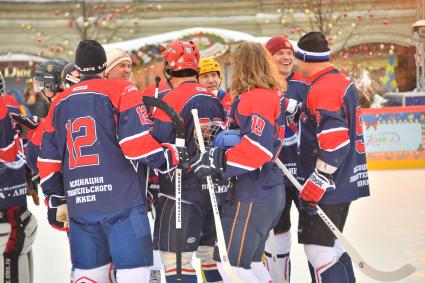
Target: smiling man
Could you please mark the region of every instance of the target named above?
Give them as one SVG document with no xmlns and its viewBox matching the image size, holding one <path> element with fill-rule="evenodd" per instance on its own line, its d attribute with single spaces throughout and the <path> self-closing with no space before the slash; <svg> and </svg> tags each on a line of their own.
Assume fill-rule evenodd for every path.
<svg viewBox="0 0 425 283">
<path fill-rule="evenodd" d="M 298 206 L 298 195 L 297 190 L 288 179 L 284 176 L 284 183 L 286 194 L 286 204 L 278 223 L 274 229 L 276 244 L 276 251 L 271 250 L 273 246 L 270 238 L 266 243 L 265 252 L 267 265 L 270 274 L 274 282 L 284 283 L 289 282 L 290 272 L 290 260 L 289 256 L 291 244 L 291 236 L 290 229 L 291 225 L 290 218 L 290 213 L 292 201 Z M 295 100 L 297 106 L 305 100 L 309 87 L 302 76 L 297 72 L 293 72 L 294 62 L 294 49 L 290 41 L 285 36 L 274 36 L 266 43 L 265 47 L 272 55 L 273 60 L 278 70 L 282 80 L 286 80 L 287 84 L 287 88 L 285 91 L 285 97 L 291 100 Z M 279 158 L 292 173 L 295 177 L 297 174 L 297 162 L 298 158 L 297 151 L 298 129 L 295 123 L 286 124 L 284 144 L 281 152 Z M 278 265 L 272 264 L 271 255 L 276 252 L 278 260 Z M 294 114 L 298 110 L 293 110 Z"/>
<path fill-rule="evenodd" d="M 119 48 L 109 49 L 106 53 L 107 57 L 107 66 L 104 73 L 105 77 L 110 79 L 125 80 L 129 81 L 132 71 L 132 62 L 131 58 L 127 52 Z"/>
<path fill-rule="evenodd" d="M 209 58 L 201 58 L 199 65 L 199 73 L 197 77 L 198 83 L 202 86 L 208 89 L 217 95 L 224 109 L 226 115 L 229 110 L 233 100 L 232 96 L 227 92 L 220 88 L 222 80 L 221 75 L 221 66 L 215 59 L 207 57 Z"/>
</svg>

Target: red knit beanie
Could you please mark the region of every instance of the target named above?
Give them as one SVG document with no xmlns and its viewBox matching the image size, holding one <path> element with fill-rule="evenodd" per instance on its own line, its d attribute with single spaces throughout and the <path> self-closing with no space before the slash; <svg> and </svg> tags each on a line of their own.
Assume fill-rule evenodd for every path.
<svg viewBox="0 0 425 283">
<path fill-rule="evenodd" d="M 265 46 L 269 51 L 272 55 L 281 49 L 290 49 L 294 54 L 294 50 L 292 45 L 288 39 L 286 37 L 282 36 L 273 36 L 266 44 Z"/>
</svg>

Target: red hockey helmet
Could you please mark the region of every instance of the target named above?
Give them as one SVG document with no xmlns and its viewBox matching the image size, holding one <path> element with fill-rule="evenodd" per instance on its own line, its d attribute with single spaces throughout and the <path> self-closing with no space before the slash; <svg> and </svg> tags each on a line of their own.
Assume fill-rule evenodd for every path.
<svg viewBox="0 0 425 283">
<path fill-rule="evenodd" d="M 163 59 L 164 63 L 164 69 L 167 74 L 174 76 L 179 76 L 179 73 L 186 73 L 185 77 L 186 76 L 197 75 L 198 72 L 200 55 L 199 50 L 196 44 L 191 41 L 182 41 L 177 40 L 170 42 L 166 49 L 162 54 Z M 179 72 L 186 70 L 190 72 Z"/>
</svg>

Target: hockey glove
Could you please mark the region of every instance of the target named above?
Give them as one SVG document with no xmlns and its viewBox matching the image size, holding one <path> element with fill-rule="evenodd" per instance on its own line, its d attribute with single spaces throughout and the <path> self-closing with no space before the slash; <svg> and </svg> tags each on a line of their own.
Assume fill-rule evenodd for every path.
<svg viewBox="0 0 425 283">
<path fill-rule="evenodd" d="M 33 174 L 31 170 L 28 166 L 25 166 L 26 176 L 26 189 L 27 187 L 26 193 L 27 195 L 32 197 L 34 204 L 38 206 L 39 205 L 38 186 L 40 179 L 39 180 L 39 175 L 33 176 Z"/>
<path fill-rule="evenodd" d="M 67 223 L 60 221 L 57 220 L 57 218 L 58 208 L 61 207 L 61 215 L 63 215 L 63 209 L 62 205 L 66 206 L 65 197 L 58 196 L 54 195 L 47 197 L 46 196 L 45 203 L 48 209 L 48 221 L 51 226 L 56 229 L 64 231 L 67 231 L 68 227 Z"/>
<path fill-rule="evenodd" d="M 332 175 L 325 173 L 315 169 L 314 171 L 307 180 L 303 186 L 300 193 L 300 207 L 307 211 L 308 214 L 313 215 L 317 214 L 317 209 L 316 207 L 326 191 L 331 191 L 335 189 L 335 185 L 332 179 Z"/>
<path fill-rule="evenodd" d="M 222 177 L 225 170 L 226 159 L 225 155 L 226 149 L 222 148 L 212 148 L 204 152 L 196 155 L 192 157 L 190 161 L 192 170 L 198 177 L 198 178 L 202 178 L 211 175 L 217 176 L 218 175 Z"/>
<path fill-rule="evenodd" d="M 28 128 L 29 129 L 33 129 L 37 128 L 38 124 L 40 123 L 40 119 L 36 116 L 31 117 L 25 116 L 21 114 L 13 113 L 11 112 L 10 114 L 13 121 L 24 127 Z"/>
<path fill-rule="evenodd" d="M 176 167 L 187 170 L 190 167 L 189 156 L 188 156 L 186 148 L 177 146 L 173 144 L 167 143 L 163 143 L 160 145 L 164 148 L 166 159 L 166 164 L 162 167 L 167 167 L 165 168 L 161 168 L 161 172 L 167 172 Z"/>
</svg>

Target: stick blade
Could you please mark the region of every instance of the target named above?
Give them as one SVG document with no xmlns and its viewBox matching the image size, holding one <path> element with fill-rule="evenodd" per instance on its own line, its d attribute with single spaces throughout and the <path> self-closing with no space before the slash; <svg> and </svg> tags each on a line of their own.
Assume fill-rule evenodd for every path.
<svg viewBox="0 0 425 283">
<path fill-rule="evenodd" d="M 378 270 L 372 267 L 366 263 L 364 262 L 359 262 L 358 267 L 364 274 L 373 279 L 378 281 L 385 282 L 392 282 L 401 280 L 406 278 L 413 274 L 416 270 L 416 269 L 413 265 L 409 264 L 407 264 L 396 270 L 392 271 L 384 271 Z"/>
</svg>

